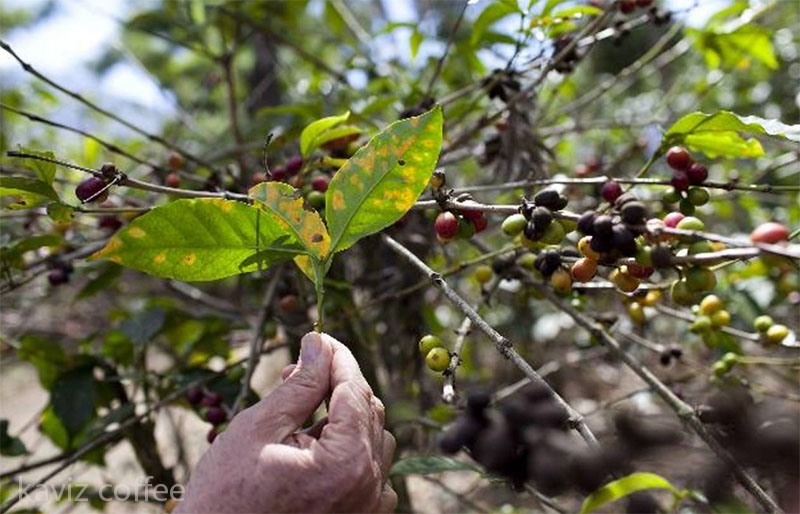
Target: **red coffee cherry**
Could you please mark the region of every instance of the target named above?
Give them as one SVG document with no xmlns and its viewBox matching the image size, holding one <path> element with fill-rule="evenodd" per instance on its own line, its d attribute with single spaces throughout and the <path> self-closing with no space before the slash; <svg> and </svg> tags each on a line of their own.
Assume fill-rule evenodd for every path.
<svg viewBox="0 0 800 514">
<path fill-rule="evenodd" d="M 604 184 L 601 189 L 601 194 L 604 199 L 610 203 L 612 203 L 623 193 L 621 185 L 617 182 L 613 181 L 609 181 Z"/>
<path fill-rule="evenodd" d="M 207 434 L 207 443 L 212 444 L 216 438 L 218 434 L 215 428 L 211 428 Z"/>
<path fill-rule="evenodd" d="M 227 419 L 227 413 L 223 408 L 219 407 L 209 407 L 205 414 L 205 420 L 214 425 L 218 425 L 224 423 Z"/>
<path fill-rule="evenodd" d="M 327 191 L 329 183 L 328 178 L 324 176 L 317 176 L 312 180 L 311 185 L 312 189 L 319 192 L 323 193 Z"/>
<path fill-rule="evenodd" d="M 223 398 L 218 392 L 210 391 L 205 393 L 201 401 L 201 405 L 205 407 L 215 407 L 221 405 Z"/>
<path fill-rule="evenodd" d="M 287 160 L 286 165 L 285 164 L 287 174 L 293 175 L 299 171 L 303 165 L 303 161 L 302 157 L 298 156 L 293 156 Z"/>
<path fill-rule="evenodd" d="M 263 173 L 255 173 L 251 175 L 250 179 L 250 183 L 251 187 L 253 187 L 263 182 L 267 182 L 267 176 Z"/>
<path fill-rule="evenodd" d="M 278 181 L 285 181 L 288 176 L 286 168 L 280 166 L 270 169 L 270 176 L 271 180 Z"/>
<path fill-rule="evenodd" d="M 473 222 L 475 227 L 475 232 L 478 233 L 484 230 L 488 227 L 488 219 L 482 211 L 481 215 Z"/>
<path fill-rule="evenodd" d="M 774 222 L 767 222 L 760 225 L 753 230 L 750 235 L 750 238 L 753 243 L 762 243 L 773 244 L 788 240 L 789 235 L 789 231 L 784 225 Z"/>
<path fill-rule="evenodd" d="M 667 162 L 669 166 L 676 170 L 681 170 L 683 171 L 688 170 L 692 163 L 691 157 L 687 149 L 679 146 L 673 146 L 668 151 L 666 155 Z"/>
<path fill-rule="evenodd" d="M 92 176 L 86 179 L 80 183 L 76 188 L 75 193 L 79 200 L 84 203 L 89 201 L 93 202 L 105 200 L 105 194 L 96 196 L 106 185 L 104 181 L 100 178 Z"/>
<path fill-rule="evenodd" d="M 679 191 L 687 191 L 690 185 L 690 181 L 687 173 L 683 171 L 675 171 L 671 180 L 671 183 L 674 188 Z"/>
<path fill-rule="evenodd" d="M 618 7 L 619 11 L 624 14 L 628 14 L 634 11 L 636 7 L 635 1 L 631 0 L 623 0 L 619 2 Z"/>
<path fill-rule="evenodd" d="M 687 171 L 687 175 L 691 184 L 694 185 L 699 185 L 703 183 L 708 177 L 708 173 L 707 168 L 702 164 L 698 163 L 694 163 L 690 165 Z"/>
<path fill-rule="evenodd" d="M 182 155 L 176 152 L 173 152 L 169 154 L 167 161 L 168 165 L 171 170 L 176 170 L 180 168 L 184 165 L 184 159 Z"/>
<path fill-rule="evenodd" d="M 292 312 L 296 310 L 299 306 L 299 302 L 296 296 L 290 294 L 282 297 L 279 301 L 279 306 L 282 311 L 287 312 Z"/>
<path fill-rule="evenodd" d="M 193 387 L 187 391 L 186 397 L 188 402 L 192 405 L 198 405 L 202 401 L 204 397 L 204 393 L 201 388 L 197 387 Z"/>
<path fill-rule="evenodd" d="M 584 257 L 574 263 L 571 269 L 571 274 L 575 281 L 582 282 L 588 282 L 595 276 L 597 269 L 597 263 L 595 260 Z"/>
<path fill-rule="evenodd" d="M 48 280 L 51 286 L 56 286 L 61 285 L 69 281 L 69 273 L 65 269 L 61 268 L 57 268 L 50 271 L 48 275 Z"/>
<path fill-rule="evenodd" d="M 180 175 L 176 172 L 171 172 L 166 176 L 165 181 L 165 185 L 172 188 L 179 188 L 181 180 L 180 179 Z"/>
<path fill-rule="evenodd" d="M 672 212 L 663 217 L 663 222 L 665 226 L 671 228 L 675 228 L 680 221 L 685 217 L 682 213 L 678 212 Z"/>
<path fill-rule="evenodd" d="M 104 215 L 99 218 L 98 223 L 98 227 L 102 229 L 106 229 L 111 231 L 115 231 L 119 229 L 123 224 L 121 220 L 116 216 L 108 215 Z"/>
<path fill-rule="evenodd" d="M 444 239 L 450 239 L 456 236 L 458 232 L 459 224 L 458 220 L 452 212 L 447 211 L 439 214 L 436 219 L 434 225 L 437 234 Z"/>
</svg>

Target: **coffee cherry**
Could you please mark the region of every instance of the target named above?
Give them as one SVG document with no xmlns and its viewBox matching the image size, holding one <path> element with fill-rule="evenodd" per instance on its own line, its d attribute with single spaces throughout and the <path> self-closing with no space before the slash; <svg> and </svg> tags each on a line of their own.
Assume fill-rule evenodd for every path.
<svg viewBox="0 0 800 514">
<path fill-rule="evenodd" d="M 656 305 L 659 301 L 662 295 L 659 290 L 655 289 L 648 291 L 644 298 L 641 298 L 639 301 L 640 304 L 647 307 L 652 307 Z"/>
<path fill-rule="evenodd" d="M 446 180 L 446 176 L 444 170 L 439 169 L 434 171 L 430 180 L 430 185 L 434 190 L 439 189 L 445 185 Z"/>
<path fill-rule="evenodd" d="M 448 367 L 450 360 L 449 352 L 444 348 L 438 347 L 430 350 L 426 357 L 426 364 L 431 371 L 440 372 L 444 372 Z"/>
<path fill-rule="evenodd" d="M 563 227 L 560 223 L 556 221 L 557 222 L 551 222 L 544 230 L 541 236 L 540 241 L 543 243 L 551 245 L 556 245 L 561 242 L 565 235 L 565 231 Z"/>
<path fill-rule="evenodd" d="M 216 438 L 218 434 L 215 428 L 211 428 L 207 434 L 207 443 L 212 444 Z"/>
<path fill-rule="evenodd" d="M 486 265 L 482 265 L 477 267 L 474 273 L 475 278 L 480 284 L 484 284 L 488 283 L 491 279 L 493 275 L 493 271 L 491 267 Z"/>
<path fill-rule="evenodd" d="M 716 361 L 712 366 L 712 372 L 715 376 L 720 377 L 725 375 L 730 369 L 725 363 L 721 361 Z"/>
<path fill-rule="evenodd" d="M 595 276 L 597 269 L 597 262 L 591 258 L 584 257 L 575 262 L 572 267 L 571 270 L 572 277 L 579 282 L 588 282 Z"/>
<path fill-rule="evenodd" d="M 622 208 L 620 212 L 623 223 L 624 222 L 631 225 L 639 225 L 644 223 L 644 220 L 647 215 L 647 210 L 643 203 L 637 201 L 633 201 L 625 204 Z"/>
<path fill-rule="evenodd" d="M 609 275 L 609 280 L 617 286 L 622 292 L 630 293 L 636 290 L 639 285 L 639 280 L 634 277 L 627 272 L 627 268 L 622 269 L 614 269 Z"/>
<path fill-rule="evenodd" d="M 683 214 L 687 216 L 692 216 L 695 212 L 695 205 L 687 198 L 685 198 L 680 201 L 679 206 L 679 211 Z"/>
<path fill-rule="evenodd" d="M 204 397 L 204 391 L 199 387 L 193 387 L 187 391 L 186 397 L 188 402 L 192 405 L 197 405 L 201 402 Z"/>
<path fill-rule="evenodd" d="M 699 231 L 704 231 L 705 227 L 704 223 L 700 219 L 690 216 L 685 217 L 677 223 L 676 228 L 684 230 Z"/>
<path fill-rule="evenodd" d="M 422 355 L 427 356 L 430 351 L 435 348 L 443 347 L 444 346 L 442 341 L 439 337 L 429 334 L 421 338 L 418 344 L 419 350 Z"/>
<path fill-rule="evenodd" d="M 666 159 L 669 166 L 676 170 L 688 170 L 692 163 L 691 157 L 687 149 L 679 146 L 673 146 L 668 151 L 666 155 Z"/>
<path fill-rule="evenodd" d="M 716 284 L 716 279 L 714 273 L 709 269 L 698 267 L 688 269 L 685 279 L 690 290 L 694 292 L 699 292 L 711 290 Z"/>
<path fill-rule="evenodd" d="M 476 231 L 475 226 L 472 222 L 468 220 L 463 218 L 459 218 L 459 229 L 457 237 L 461 239 L 469 239 L 475 235 Z"/>
<path fill-rule="evenodd" d="M 526 218 L 521 214 L 512 214 L 505 219 L 502 224 L 502 229 L 504 233 L 512 237 L 517 235 L 521 233 L 524 229 L 527 222 Z"/>
<path fill-rule="evenodd" d="M 219 407 L 211 407 L 206 410 L 205 416 L 205 420 L 214 425 L 218 425 L 224 423 L 227 419 L 227 413 L 223 408 Z"/>
<path fill-rule="evenodd" d="M 714 295 L 708 295 L 703 298 L 699 305 L 699 309 L 701 313 L 709 316 L 722 309 L 724 305 L 722 301 L 718 296 Z"/>
<path fill-rule="evenodd" d="M 267 176 L 263 173 L 253 173 L 250 178 L 250 187 L 254 187 L 259 184 L 267 181 Z"/>
<path fill-rule="evenodd" d="M 768 342 L 773 344 L 777 344 L 784 340 L 789 334 L 789 329 L 785 325 L 779 324 L 773 324 L 766 332 L 766 338 Z"/>
<path fill-rule="evenodd" d="M 292 156 L 287 160 L 285 164 L 286 172 L 289 175 L 293 175 L 297 173 L 301 169 L 303 164 L 303 160 L 301 156 Z"/>
<path fill-rule="evenodd" d="M 596 236 L 605 238 L 613 236 L 613 221 L 611 217 L 607 215 L 600 215 L 595 218 L 593 225 L 593 235 Z"/>
<path fill-rule="evenodd" d="M 729 312 L 725 310 L 719 310 L 710 316 L 711 321 L 713 326 L 718 328 L 720 327 L 730 325 L 731 317 Z"/>
<path fill-rule="evenodd" d="M 653 2 L 653 0 L 636 0 L 636 3 L 637 7 L 642 8 L 646 8 L 651 6 Z"/>
<path fill-rule="evenodd" d="M 606 201 L 610 203 L 614 203 L 617 199 L 623 192 L 621 185 L 615 181 L 609 181 L 604 184 L 601 189 L 601 195 Z"/>
<path fill-rule="evenodd" d="M 612 251 L 614 248 L 613 238 L 606 236 L 595 235 L 591 236 L 590 247 L 591 250 L 597 253 L 604 253 Z"/>
<path fill-rule="evenodd" d="M 588 211 L 581 215 L 577 223 L 577 229 L 582 233 L 586 235 L 592 235 L 594 231 L 594 223 L 596 215 L 595 211 Z"/>
<path fill-rule="evenodd" d="M 641 324 L 645 321 L 645 316 L 643 307 L 639 303 L 633 302 L 628 307 L 628 314 L 631 319 L 634 323 Z"/>
<path fill-rule="evenodd" d="M 714 250 L 710 242 L 706 241 L 698 241 L 691 244 L 688 249 L 688 254 L 693 255 L 701 253 L 705 253 L 714 251 Z"/>
<path fill-rule="evenodd" d="M 307 203 L 313 208 L 318 210 L 323 208 L 325 206 L 326 198 L 326 194 L 316 190 L 312 190 L 307 194 L 306 199 Z"/>
<path fill-rule="evenodd" d="M 297 310 L 299 307 L 299 303 L 298 298 L 294 295 L 289 294 L 282 297 L 279 301 L 279 306 L 281 310 L 288 313 Z"/>
<path fill-rule="evenodd" d="M 117 216 L 107 215 L 103 215 L 98 220 L 98 227 L 102 229 L 106 229 L 111 231 L 115 231 L 119 229 L 123 224 L 121 220 Z"/>
<path fill-rule="evenodd" d="M 516 260 L 516 264 L 524 269 L 529 270 L 533 270 L 536 257 L 533 253 L 525 253 Z"/>
<path fill-rule="evenodd" d="M 550 209 L 557 210 L 557 208 L 561 203 L 560 196 L 558 192 L 554 190 L 542 190 L 535 195 L 533 199 L 535 205 L 537 206 L 546 207 Z"/>
<path fill-rule="evenodd" d="M 271 180 L 276 181 L 286 181 L 288 175 L 285 167 L 281 166 L 277 166 L 270 169 L 269 175 Z"/>
<path fill-rule="evenodd" d="M 706 167 L 699 163 L 694 163 L 687 169 L 687 175 L 691 184 L 694 185 L 700 185 L 704 183 L 708 176 L 708 172 Z"/>
<path fill-rule="evenodd" d="M 624 14 L 628 14 L 634 11 L 636 7 L 636 4 L 634 0 L 621 0 L 618 4 L 618 8 L 620 12 Z"/>
<path fill-rule="evenodd" d="M 180 175 L 176 172 L 173 171 L 168 174 L 165 179 L 165 185 L 172 188 L 179 188 L 181 182 Z"/>
<path fill-rule="evenodd" d="M 696 206 L 701 206 L 706 204 L 709 200 L 709 195 L 708 191 L 704 188 L 700 187 L 694 187 L 689 189 L 687 193 L 687 198 L 689 202 Z"/>
<path fill-rule="evenodd" d="M 784 225 L 774 222 L 767 222 L 761 224 L 752 231 L 750 235 L 750 240 L 754 243 L 760 243 L 773 244 L 788 240 L 789 235 L 789 231 Z"/>
<path fill-rule="evenodd" d="M 580 253 L 589 259 L 597 261 L 601 258 L 600 254 L 591 249 L 592 236 L 585 236 L 578 241 L 577 247 Z"/>
<path fill-rule="evenodd" d="M 766 315 L 761 315 L 756 318 L 753 323 L 754 328 L 759 332 L 766 333 L 773 324 L 773 320 L 770 316 Z"/>
<path fill-rule="evenodd" d="M 712 329 L 712 321 L 710 317 L 705 315 L 700 316 L 696 317 L 694 321 L 690 324 L 689 329 L 692 332 L 698 334 L 706 332 Z"/>
<path fill-rule="evenodd" d="M 473 221 L 476 233 L 480 233 L 488 227 L 488 219 L 482 211 L 479 216 L 475 219 Z"/>
<path fill-rule="evenodd" d="M 690 187 L 690 182 L 687 173 L 683 171 L 675 171 L 671 179 L 670 183 L 676 190 L 681 191 L 685 191 Z"/>
<path fill-rule="evenodd" d="M 176 152 L 171 152 L 169 155 L 167 160 L 168 166 L 171 170 L 176 170 L 184 166 L 184 159 L 182 155 Z M 176 186 L 169 186 L 172 187 L 178 187 Z"/>
<path fill-rule="evenodd" d="M 664 217 L 663 220 L 665 226 L 671 228 L 676 228 L 679 222 L 684 219 L 685 216 L 680 212 L 671 212 Z"/>
<path fill-rule="evenodd" d="M 572 279 L 569 272 L 560 267 L 551 275 L 550 281 L 553 288 L 556 292 L 562 295 L 566 295 L 571 291 L 572 283 Z"/>
<path fill-rule="evenodd" d="M 688 306 L 695 302 L 695 294 L 688 286 L 686 280 L 682 279 L 674 281 L 670 290 L 672 301 L 678 305 Z"/>
<path fill-rule="evenodd" d="M 545 277 L 550 277 L 561 265 L 561 257 L 559 253 L 548 249 L 547 251 L 540 253 L 537 257 L 534 263 L 534 267 Z"/>
<path fill-rule="evenodd" d="M 627 192 L 629 193 L 624 193 L 618 197 L 614 203 L 614 206 L 619 209 L 623 208 L 627 203 L 638 201 L 638 198 L 633 193 Z"/>
<path fill-rule="evenodd" d="M 313 190 L 323 193 L 327 191 L 329 183 L 328 178 L 324 176 L 316 176 L 311 182 L 311 186 Z"/>
<path fill-rule="evenodd" d="M 652 247 L 648 246 L 638 246 L 637 251 L 635 257 L 636 263 L 644 267 L 653 267 L 652 256 Z"/>
<path fill-rule="evenodd" d="M 654 272 L 654 268 L 649 266 L 644 266 L 634 263 L 627 265 L 628 271 L 631 275 L 638 279 L 645 279 L 651 276 Z"/>
<path fill-rule="evenodd" d="M 613 235 L 612 237 L 613 245 L 622 255 L 630 257 L 634 256 L 637 251 L 637 247 L 634 234 L 623 225 L 615 225 L 613 228 Z"/>
<path fill-rule="evenodd" d="M 440 213 L 435 220 L 434 227 L 438 235 L 444 239 L 451 239 L 458 234 L 459 224 L 458 220 L 452 212 L 446 211 Z"/>
<path fill-rule="evenodd" d="M 75 190 L 76 197 L 83 203 L 90 202 L 104 201 L 107 193 L 100 195 L 97 194 L 105 188 L 106 184 L 101 178 L 92 176 L 79 183 Z"/>
<path fill-rule="evenodd" d="M 668 190 L 662 197 L 662 201 L 668 204 L 672 204 L 676 203 L 681 200 L 681 195 L 679 191 L 673 187 Z"/>
<path fill-rule="evenodd" d="M 205 407 L 215 407 L 221 405 L 223 399 L 222 395 L 214 391 L 210 391 L 206 393 L 205 392 L 200 404 Z"/>
<path fill-rule="evenodd" d="M 542 231 L 548 227 L 551 223 L 553 219 L 552 213 L 549 208 L 543 207 L 536 207 L 533 211 L 531 216 L 531 220 L 536 227 L 538 231 Z"/>
<path fill-rule="evenodd" d="M 57 268 L 50 271 L 48 275 L 48 281 L 51 286 L 56 286 L 61 285 L 69 281 L 69 273 L 65 269 L 61 268 Z"/>
<path fill-rule="evenodd" d="M 672 264 L 672 254 L 669 248 L 662 245 L 657 245 L 651 252 L 651 260 L 654 268 L 658 269 L 662 269 L 669 268 Z"/>
</svg>

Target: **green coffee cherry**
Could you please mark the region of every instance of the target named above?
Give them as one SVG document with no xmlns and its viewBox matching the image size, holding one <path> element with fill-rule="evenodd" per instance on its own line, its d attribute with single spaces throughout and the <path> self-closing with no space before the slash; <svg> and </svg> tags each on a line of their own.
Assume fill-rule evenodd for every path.
<svg viewBox="0 0 800 514">
<path fill-rule="evenodd" d="M 695 293 L 688 287 L 686 279 L 676 280 L 672 285 L 670 290 L 672 301 L 678 305 L 687 306 L 691 305 L 694 301 Z"/>
<path fill-rule="evenodd" d="M 565 232 L 563 227 L 560 223 L 556 222 L 551 222 L 547 227 L 539 241 L 546 244 L 556 245 L 559 244 L 565 235 Z"/>
<path fill-rule="evenodd" d="M 679 211 L 683 214 L 687 216 L 691 216 L 695 211 L 695 205 L 687 198 L 685 198 L 680 201 L 679 206 Z"/>
<path fill-rule="evenodd" d="M 518 258 L 516 262 L 519 266 L 525 269 L 530 270 L 534 270 L 534 265 L 536 258 L 535 254 L 531 253 L 525 253 Z"/>
<path fill-rule="evenodd" d="M 637 250 L 635 258 L 637 263 L 643 266 L 652 267 L 652 256 L 651 258 L 652 251 L 652 247 L 648 246 L 640 246 Z"/>
<path fill-rule="evenodd" d="M 505 219 L 502 224 L 502 229 L 504 233 L 510 236 L 515 236 L 521 233 L 526 225 L 527 221 L 522 214 L 512 214 Z"/>
<path fill-rule="evenodd" d="M 721 361 L 730 369 L 738 363 L 738 357 L 735 353 L 729 352 L 722 357 Z"/>
<path fill-rule="evenodd" d="M 673 204 L 679 202 L 681 198 L 680 192 L 674 188 L 670 188 L 662 197 L 662 202 L 669 204 Z"/>
<path fill-rule="evenodd" d="M 696 318 L 689 327 L 690 331 L 694 333 L 699 334 L 709 331 L 712 327 L 712 323 L 711 318 L 707 316 L 701 315 Z"/>
<path fill-rule="evenodd" d="M 426 357 L 426 363 L 429 369 L 436 372 L 443 372 L 448 368 L 450 357 L 449 353 L 446 349 L 439 347 L 430 350 Z"/>
<path fill-rule="evenodd" d="M 770 316 L 766 315 L 762 315 L 757 317 L 754 321 L 753 326 L 758 332 L 765 333 L 773 326 L 773 320 Z"/>
<path fill-rule="evenodd" d="M 713 374 L 718 377 L 724 376 L 730 369 L 723 361 L 718 361 L 713 364 L 712 369 Z"/>
<path fill-rule="evenodd" d="M 690 189 L 687 193 L 687 200 L 695 206 L 701 206 L 706 204 L 709 200 L 709 195 L 708 191 L 704 188 L 700 187 L 695 187 Z"/>
<path fill-rule="evenodd" d="M 726 326 L 730 323 L 731 317 L 729 312 L 725 310 L 720 310 L 711 315 L 711 320 L 714 327 L 719 327 Z"/>
<path fill-rule="evenodd" d="M 777 344 L 784 340 L 789 334 L 789 330 L 786 326 L 779 324 L 773 324 L 766 332 L 766 337 L 768 342 L 773 344 Z"/>
<path fill-rule="evenodd" d="M 487 265 L 482 265 L 477 267 L 474 274 L 475 278 L 480 284 L 484 284 L 489 282 L 493 275 L 493 271 L 491 267 Z"/>
<path fill-rule="evenodd" d="M 701 231 L 705 229 L 705 226 L 702 220 L 692 216 L 688 216 L 679 221 L 676 228 L 684 230 L 688 230 Z"/>
<path fill-rule="evenodd" d="M 421 354 L 427 356 L 430 351 L 435 348 L 443 347 L 443 342 L 439 337 L 429 334 L 422 337 L 418 343 L 419 349 Z"/>
<path fill-rule="evenodd" d="M 688 249 L 688 253 L 692 255 L 700 253 L 705 253 L 712 252 L 713 248 L 710 242 L 704 240 L 702 241 L 698 241 L 690 245 Z"/>
<path fill-rule="evenodd" d="M 699 292 L 711 290 L 716 284 L 716 278 L 713 272 L 705 268 L 695 267 L 690 269 L 686 273 L 686 281 L 689 289 L 694 292 Z"/>
<path fill-rule="evenodd" d="M 319 191 L 313 190 L 308 193 L 307 197 L 307 201 L 309 205 L 316 209 L 322 209 L 325 205 L 325 194 Z"/>
</svg>

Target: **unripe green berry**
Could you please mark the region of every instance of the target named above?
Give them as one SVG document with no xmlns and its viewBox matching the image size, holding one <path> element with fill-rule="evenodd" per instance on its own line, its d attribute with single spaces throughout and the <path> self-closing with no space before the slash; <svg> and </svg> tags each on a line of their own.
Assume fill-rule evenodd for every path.
<svg viewBox="0 0 800 514">
<path fill-rule="evenodd" d="M 713 248 L 710 242 L 704 240 L 702 241 L 698 241 L 691 244 L 688 249 L 688 254 L 692 255 L 700 253 L 705 253 L 712 252 Z"/>
<path fill-rule="evenodd" d="M 754 327 L 758 332 L 765 333 L 769 330 L 769 328 L 773 326 L 773 320 L 770 316 L 766 315 L 761 315 L 756 318 L 753 323 Z"/>
<path fill-rule="evenodd" d="M 475 278 L 480 284 L 484 284 L 489 282 L 493 275 L 493 271 L 491 267 L 487 265 L 482 265 L 477 267 L 474 274 Z"/>
<path fill-rule="evenodd" d="M 419 349 L 421 354 L 427 356 L 430 351 L 435 348 L 443 347 L 443 342 L 439 337 L 429 334 L 422 337 L 418 343 Z"/>
<path fill-rule="evenodd" d="M 699 219 L 695 217 L 691 216 L 687 216 L 678 222 L 676 228 L 686 230 L 701 231 L 705 229 L 704 223 Z"/>
<path fill-rule="evenodd" d="M 720 310 L 711 315 L 711 320 L 714 327 L 719 327 L 726 326 L 730 323 L 731 317 L 729 312 L 725 310 Z"/>
<path fill-rule="evenodd" d="M 715 376 L 720 377 L 724 375 L 729 371 L 729 367 L 722 361 L 716 361 L 712 367 L 712 371 Z"/>
<path fill-rule="evenodd" d="M 325 199 L 326 195 L 324 193 L 314 190 L 308 192 L 307 201 L 309 205 L 316 209 L 321 209 L 325 204 Z"/>
<path fill-rule="evenodd" d="M 679 211 L 683 214 L 687 216 L 691 216 L 695 211 L 695 205 L 686 198 L 680 201 L 679 206 Z"/>
<path fill-rule="evenodd" d="M 547 227 L 541 237 L 539 241 L 546 244 L 555 245 L 559 244 L 565 235 L 565 232 L 563 227 L 560 223 L 556 222 L 551 222 Z"/>
<path fill-rule="evenodd" d="M 525 269 L 530 270 L 534 270 L 534 264 L 536 259 L 536 255 L 532 253 L 525 253 L 518 258 L 516 262 L 519 266 Z"/>
<path fill-rule="evenodd" d="M 527 221 L 523 215 L 518 213 L 519 214 L 513 214 L 509 216 L 503 221 L 502 225 L 502 229 L 504 233 L 510 236 L 515 236 L 521 233 L 526 225 Z"/>
<path fill-rule="evenodd" d="M 701 315 L 696 318 L 689 327 L 690 331 L 694 333 L 699 334 L 709 331 L 712 327 L 712 322 L 709 316 Z"/>
<path fill-rule="evenodd" d="M 676 280 L 672 285 L 670 290 L 672 301 L 678 305 L 687 306 L 691 305 L 694 301 L 695 297 L 695 293 L 688 287 L 686 280 Z"/>
<path fill-rule="evenodd" d="M 766 332 L 766 337 L 768 342 L 773 344 L 777 344 L 784 340 L 789 334 L 789 330 L 786 326 L 779 324 L 773 324 Z"/>
<path fill-rule="evenodd" d="M 652 267 L 652 256 L 651 258 L 652 251 L 652 247 L 648 246 L 640 246 L 637 250 L 635 258 L 637 263 L 643 266 Z"/>
<path fill-rule="evenodd" d="M 670 188 L 662 197 L 662 202 L 669 204 L 673 204 L 679 202 L 681 198 L 680 192 L 674 188 Z"/>
<path fill-rule="evenodd" d="M 709 200 L 709 195 L 708 191 L 704 188 L 700 187 L 692 187 L 687 193 L 687 198 L 689 202 L 695 206 L 701 206 L 706 204 Z"/>
<path fill-rule="evenodd" d="M 448 368 L 450 357 L 449 353 L 446 349 L 439 347 L 430 350 L 426 357 L 426 363 L 429 369 L 436 372 L 443 372 Z"/>
<path fill-rule="evenodd" d="M 737 364 L 738 360 L 738 355 L 732 352 L 728 352 L 721 359 L 724 364 L 730 369 Z"/>
</svg>

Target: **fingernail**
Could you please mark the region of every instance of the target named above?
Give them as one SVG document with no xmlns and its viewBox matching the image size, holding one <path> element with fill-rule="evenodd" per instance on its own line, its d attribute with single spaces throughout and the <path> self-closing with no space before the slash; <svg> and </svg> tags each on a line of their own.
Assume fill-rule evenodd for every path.
<svg viewBox="0 0 800 514">
<path fill-rule="evenodd" d="M 305 335 L 301 341 L 301 347 L 300 360 L 305 366 L 313 365 L 321 353 L 322 347 L 322 341 L 319 335 L 313 332 Z"/>
</svg>

